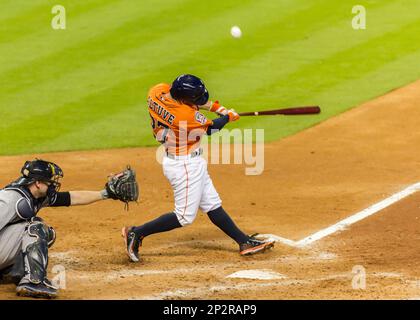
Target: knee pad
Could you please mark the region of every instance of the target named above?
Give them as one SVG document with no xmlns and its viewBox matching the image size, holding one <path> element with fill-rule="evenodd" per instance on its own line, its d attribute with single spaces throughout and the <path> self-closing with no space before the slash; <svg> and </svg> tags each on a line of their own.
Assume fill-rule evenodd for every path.
<svg viewBox="0 0 420 320">
<path fill-rule="evenodd" d="M 30 222 L 30 223 L 28 227 L 28 232 L 31 236 L 35 236 L 46 240 L 49 248 L 53 245 L 56 239 L 56 233 L 53 227 L 51 227 L 44 223 L 43 219 L 39 217 L 33 217 Z"/>
</svg>

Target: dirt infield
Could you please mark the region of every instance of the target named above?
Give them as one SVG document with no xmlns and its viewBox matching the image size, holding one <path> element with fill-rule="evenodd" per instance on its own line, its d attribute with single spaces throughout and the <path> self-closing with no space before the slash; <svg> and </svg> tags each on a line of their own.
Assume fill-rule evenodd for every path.
<svg viewBox="0 0 420 320">
<path fill-rule="evenodd" d="M 415 194 L 353 225 L 346 230 L 324 238 L 307 247 L 297 248 L 278 242 L 273 250 L 264 254 L 245 258 L 239 256 L 235 243 L 214 227 L 204 214 L 200 214 L 192 226 L 147 238 L 141 248 L 142 262 L 137 264 L 128 263 L 119 230 L 125 225 L 140 224 L 172 209 L 172 192 L 155 157 L 155 148 L 129 149 L 47 154 L 42 157 L 60 164 L 65 173 L 62 189 L 101 189 L 107 174 L 129 163 L 137 170 L 141 187 L 141 202 L 125 212 L 122 204 L 110 200 L 85 207 L 46 209 L 39 214 L 57 229 L 58 240 L 50 252 L 50 269 L 59 264 L 66 269 L 66 289 L 61 291 L 61 299 L 367 299 L 416 299 L 420 297 L 420 251 L 417 246 L 420 236 L 420 194 Z M 245 176 L 244 165 L 213 165 L 208 168 L 227 210 L 245 231 L 272 234 L 292 240 L 298 240 L 329 226 L 386 198 L 410 185 L 420 181 L 420 140 L 419 121 L 420 81 L 390 93 L 296 135 L 265 145 L 265 170 L 261 176 Z M 15 177 L 24 161 L 32 156 L 0 157 L 0 184 L 4 185 Z M 256 270 L 277 273 L 277 278 L 263 280 L 226 277 L 241 270 Z M 353 288 L 356 270 L 366 270 L 366 288 Z M 14 285 L 1 285 L 0 299 L 15 299 Z"/>
</svg>

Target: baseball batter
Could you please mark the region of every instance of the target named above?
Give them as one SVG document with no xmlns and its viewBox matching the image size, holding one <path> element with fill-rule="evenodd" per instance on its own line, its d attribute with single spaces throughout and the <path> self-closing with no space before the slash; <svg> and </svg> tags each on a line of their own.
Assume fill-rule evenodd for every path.
<svg viewBox="0 0 420 320">
<path fill-rule="evenodd" d="M 139 247 L 146 236 L 189 225 L 194 222 L 199 208 L 206 213 L 212 222 L 236 242 L 239 246 L 240 255 L 249 255 L 261 252 L 274 246 L 274 241 L 261 241 L 245 234 L 238 228 L 223 208 L 221 200 L 207 171 L 207 162 L 201 157 L 200 140 L 204 134 L 210 135 L 221 129 L 228 123 L 239 119 L 239 115 L 233 110 L 228 110 L 218 103 L 209 101 L 209 94 L 202 80 L 195 76 L 187 74 L 178 77 L 172 84 L 159 84 L 153 87 L 149 92 L 147 100 L 153 133 L 157 141 L 164 144 L 166 152 L 162 165 L 164 175 L 169 181 L 173 190 L 175 203 L 173 211 L 163 215 L 152 221 L 138 227 L 124 227 L 122 233 L 126 246 L 126 250 L 130 260 L 134 262 L 139 261 Z M 210 121 L 198 109 L 203 109 L 217 113 L 220 117 Z"/>
<path fill-rule="evenodd" d="M 46 224 L 37 214 L 43 207 L 53 207 L 83 205 L 110 198 L 123 201 L 132 200 L 130 196 L 118 194 L 115 189 L 131 178 L 125 174 L 113 175 L 105 186 L 105 190 L 97 191 L 81 191 L 59 192 L 61 185 L 59 181 L 63 176 L 63 172 L 60 167 L 50 161 L 38 160 L 26 161 L 21 170 L 22 176 L 4 188 L 0 190 L 0 278 L 5 282 L 13 282 L 17 284 L 16 290 L 18 295 L 23 296 L 53 298 L 57 296 L 58 290 L 47 278 L 48 250 L 54 243 L 56 236 L 54 229 Z M 130 182 L 122 189 L 134 189 L 134 198 L 136 198 L 136 182 Z"/>
</svg>

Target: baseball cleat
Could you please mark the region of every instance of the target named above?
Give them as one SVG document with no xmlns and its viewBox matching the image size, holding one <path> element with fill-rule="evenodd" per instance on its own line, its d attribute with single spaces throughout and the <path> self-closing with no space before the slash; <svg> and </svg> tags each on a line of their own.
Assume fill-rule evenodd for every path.
<svg viewBox="0 0 420 320">
<path fill-rule="evenodd" d="M 142 243 L 141 239 L 139 239 L 133 231 L 132 232 L 133 227 L 124 227 L 122 230 L 122 236 L 124 239 L 126 247 L 126 252 L 129 258 L 132 262 L 139 262 L 140 260 L 138 250 Z"/>
<path fill-rule="evenodd" d="M 42 283 L 36 284 L 29 282 L 22 282 L 17 286 L 16 291 L 18 296 L 24 297 L 41 298 L 52 299 L 57 297 L 58 293 L 57 288 L 52 285 L 46 278 Z"/>
<path fill-rule="evenodd" d="M 246 243 L 242 243 L 240 246 L 240 255 L 244 256 L 251 255 L 261 252 L 263 252 L 268 249 L 272 248 L 274 245 L 275 241 L 267 241 L 255 239 L 254 237 L 250 237 L 248 241 Z"/>
</svg>

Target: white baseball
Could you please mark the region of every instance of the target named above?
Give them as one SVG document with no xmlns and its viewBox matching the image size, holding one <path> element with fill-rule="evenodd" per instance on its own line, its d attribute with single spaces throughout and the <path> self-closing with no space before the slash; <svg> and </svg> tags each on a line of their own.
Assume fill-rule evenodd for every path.
<svg viewBox="0 0 420 320">
<path fill-rule="evenodd" d="M 235 38 L 240 38 L 242 34 L 242 33 L 241 29 L 237 26 L 233 26 L 231 29 L 231 35 Z"/>
</svg>

